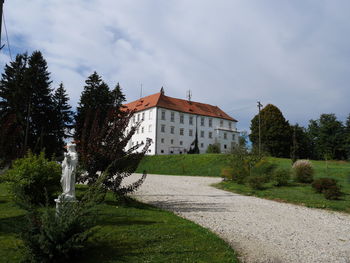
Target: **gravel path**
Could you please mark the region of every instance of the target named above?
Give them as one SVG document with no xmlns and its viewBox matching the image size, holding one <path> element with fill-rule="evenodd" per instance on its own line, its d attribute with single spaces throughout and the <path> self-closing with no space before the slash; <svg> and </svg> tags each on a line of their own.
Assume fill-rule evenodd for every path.
<svg viewBox="0 0 350 263">
<path fill-rule="evenodd" d="M 198 224 L 213 231 L 230 244 L 238 253 L 242 262 L 284 262 L 307 262 L 328 263 L 333 262 L 350 263 L 350 215 L 303 207 L 290 204 L 282 203 L 231 193 L 211 187 L 211 184 L 219 182 L 220 178 L 181 176 L 148 175 L 146 181 L 135 194 L 136 198 L 142 201 L 173 212 Z M 140 175 L 132 175 L 134 180 Z"/>
</svg>

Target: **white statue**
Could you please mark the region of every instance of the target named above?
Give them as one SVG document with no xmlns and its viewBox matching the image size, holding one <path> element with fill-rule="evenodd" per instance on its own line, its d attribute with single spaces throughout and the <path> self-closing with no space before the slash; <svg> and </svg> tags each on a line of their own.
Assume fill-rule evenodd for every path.
<svg viewBox="0 0 350 263">
<path fill-rule="evenodd" d="M 62 172 L 61 181 L 63 192 L 60 196 L 59 199 L 71 200 L 75 200 L 75 182 L 76 182 L 75 178 L 76 168 L 78 161 L 78 155 L 75 149 L 75 144 L 71 143 L 67 145 L 67 150 L 68 152 L 64 154 L 65 157 L 62 163 Z"/>
</svg>

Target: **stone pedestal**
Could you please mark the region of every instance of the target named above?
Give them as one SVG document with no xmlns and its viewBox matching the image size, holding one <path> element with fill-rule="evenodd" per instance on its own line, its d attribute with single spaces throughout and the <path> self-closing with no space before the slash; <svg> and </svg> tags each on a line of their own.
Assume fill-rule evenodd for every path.
<svg viewBox="0 0 350 263">
<path fill-rule="evenodd" d="M 59 216 L 61 207 L 62 206 L 62 202 L 64 202 L 68 203 L 73 204 L 77 202 L 79 202 L 75 199 L 64 199 L 61 197 L 58 198 L 53 200 L 56 202 L 56 216 Z"/>
</svg>

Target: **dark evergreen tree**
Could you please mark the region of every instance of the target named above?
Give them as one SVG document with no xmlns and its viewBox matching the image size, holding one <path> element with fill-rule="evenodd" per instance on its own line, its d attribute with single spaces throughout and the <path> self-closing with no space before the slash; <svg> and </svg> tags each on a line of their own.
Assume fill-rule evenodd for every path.
<svg viewBox="0 0 350 263">
<path fill-rule="evenodd" d="M 275 106 L 271 104 L 269 104 L 260 111 L 261 124 L 261 140 L 262 150 L 265 151 L 275 157 L 290 157 L 290 151 L 292 139 L 291 133 L 291 129 L 289 123 L 285 119 L 281 111 Z M 257 149 L 259 142 L 259 116 L 257 115 L 251 120 L 251 133 L 249 137 L 253 144 L 253 147 Z"/>
<path fill-rule="evenodd" d="M 123 104 L 126 100 L 126 98 L 122 91 L 122 90 L 119 83 L 117 83 L 116 87 L 112 90 L 111 94 L 113 102 L 113 107 L 114 105 L 115 109 L 121 109 L 123 106 Z"/>
<path fill-rule="evenodd" d="M 0 158 L 7 162 L 23 155 L 24 149 L 24 136 L 25 136 L 28 99 L 30 91 L 28 89 L 27 81 L 25 80 L 26 76 L 28 58 L 26 54 L 16 55 L 16 60 L 5 66 L 0 83 Z"/>
<path fill-rule="evenodd" d="M 322 114 L 318 120 L 310 120 L 308 131 L 309 136 L 312 141 L 314 157 L 316 159 L 345 159 L 345 150 L 344 146 L 345 142 L 344 131 L 344 127 L 342 123 L 336 119 L 335 114 Z"/>
<path fill-rule="evenodd" d="M 30 102 L 29 105 L 30 107 L 28 115 L 30 118 L 30 131 L 28 134 L 28 147 L 34 151 L 32 152 L 38 153 L 45 149 L 47 156 L 54 154 L 58 143 L 56 142 L 55 131 L 56 121 L 57 123 L 55 108 L 55 103 L 54 103 L 52 90 L 50 86 L 52 82 L 50 79 L 50 75 L 47 64 L 40 51 L 34 51 L 28 61 L 28 70 L 27 79 L 31 93 L 29 98 Z"/>
<path fill-rule="evenodd" d="M 350 114 L 349 114 L 345 123 L 344 135 L 345 145 L 345 149 L 346 157 L 349 161 L 350 159 Z"/>
<path fill-rule="evenodd" d="M 73 113 L 71 110 L 71 107 L 68 102 L 69 98 L 63 85 L 63 83 L 61 83 L 58 88 L 55 92 L 53 96 L 55 104 L 55 111 L 57 116 L 56 119 L 56 124 L 55 131 L 56 141 L 58 144 L 56 148 L 56 155 L 60 155 L 63 152 L 64 140 L 65 139 L 71 136 L 69 132 L 72 129 Z"/>
<path fill-rule="evenodd" d="M 75 131 L 74 138 L 81 141 L 83 136 L 88 137 L 90 136 L 87 134 L 83 134 L 83 130 L 88 134 L 92 126 L 93 119 L 91 118 L 98 110 L 100 115 L 99 125 L 102 126 L 105 118 L 109 109 L 113 104 L 116 99 L 112 97 L 111 92 L 108 86 L 95 71 L 85 82 L 86 84 L 80 98 L 80 101 L 77 108 L 77 113 L 75 117 Z M 89 121 L 86 120 L 89 119 Z"/>
<path fill-rule="evenodd" d="M 305 128 L 302 127 L 297 124 L 292 126 L 291 125 L 292 135 L 291 156 L 291 157 L 294 161 L 298 159 L 306 159 L 311 158 L 312 152 L 312 147 L 311 142 Z"/>
</svg>

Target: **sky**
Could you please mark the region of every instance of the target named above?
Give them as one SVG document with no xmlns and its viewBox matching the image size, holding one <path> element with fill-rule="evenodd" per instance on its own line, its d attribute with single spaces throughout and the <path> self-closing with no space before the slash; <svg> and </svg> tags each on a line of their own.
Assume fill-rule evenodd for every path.
<svg viewBox="0 0 350 263">
<path fill-rule="evenodd" d="M 85 81 L 95 70 L 112 89 L 119 82 L 128 101 L 137 100 L 141 94 L 145 96 L 158 92 L 163 85 L 167 96 L 185 99 L 187 90 L 192 91 L 192 100 L 218 106 L 238 121 L 237 129 L 249 131 L 250 122 L 257 112 L 257 100 L 265 106 L 270 103 L 276 105 L 291 124 L 307 125 L 310 119 L 317 119 L 323 113 L 335 113 L 340 120 L 344 121 L 350 112 L 349 100 L 350 96 L 350 1 L 346 0 L 248 0 L 60 0 L 5 0 L 4 11 L 12 57 L 19 53 L 40 50 L 47 61 L 52 80 L 52 88 L 57 88 L 62 81 L 70 97 L 73 108 L 77 106 Z M 0 72 L 10 60 L 7 45 L 0 55 Z M 3 28 L 2 43 L 7 43 Z"/>
</svg>

